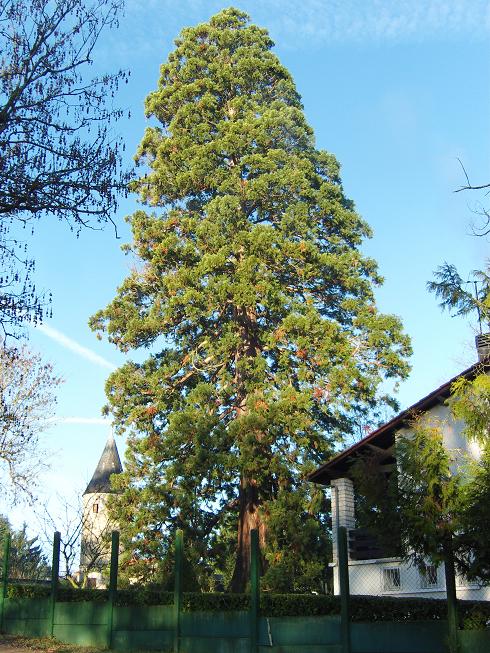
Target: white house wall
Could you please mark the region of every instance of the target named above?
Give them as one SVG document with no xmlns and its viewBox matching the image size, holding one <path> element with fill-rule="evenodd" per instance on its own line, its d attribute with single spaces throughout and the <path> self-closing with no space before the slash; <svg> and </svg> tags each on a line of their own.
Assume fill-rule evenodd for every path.
<svg viewBox="0 0 490 653">
<path fill-rule="evenodd" d="M 479 458 L 481 454 L 481 447 L 475 442 L 467 439 L 463 434 L 464 422 L 452 419 L 450 408 L 446 405 L 441 403 L 426 411 L 421 417 L 427 424 L 441 428 L 443 435 L 443 441 L 446 448 L 452 450 L 459 451 L 468 455 L 475 459 Z M 396 432 L 395 438 L 410 435 L 410 428 L 403 428 Z"/>
<path fill-rule="evenodd" d="M 423 588 L 423 578 L 416 567 L 403 563 L 400 559 L 391 558 L 386 559 L 359 561 L 349 561 L 349 586 L 351 595 L 359 595 L 425 598 L 446 599 L 444 572 L 442 564 L 437 570 L 437 585 L 430 588 Z M 457 595 L 460 600 L 490 600 L 490 587 L 480 587 L 476 584 L 467 584 L 462 578 L 457 578 Z M 398 568 L 400 576 L 400 589 L 386 589 L 384 585 L 383 570 L 390 570 Z M 338 580 L 338 568 L 337 563 L 333 563 L 334 581 Z M 334 594 L 339 594 L 338 582 L 334 582 Z"/>
<path fill-rule="evenodd" d="M 360 561 L 349 560 L 350 594 L 438 598 L 446 598 L 443 567 L 439 568 L 437 572 L 438 585 L 429 589 L 422 588 L 423 579 L 417 569 L 396 559 L 380 559 Z M 449 449 L 454 451 L 456 466 L 469 456 L 477 460 L 481 454 L 481 449 L 475 442 L 469 441 L 463 435 L 464 422 L 453 420 L 449 407 L 442 403 L 426 411 L 422 417 L 428 424 L 441 427 L 444 444 Z M 348 529 L 355 527 L 355 518 L 353 502 L 354 491 L 351 479 L 343 478 L 331 481 L 332 495 L 333 555 L 333 569 L 334 593 L 339 594 L 339 582 L 338 577 L 336 527 L 345 525 Z M 490 587 L 481 587 L 469 584 L 462 579 L 457 579 L 457 595 L 459 599 L 490 600 Z M 383 569 L 399 569 L 401 587 L 397 590 L 387 590 L 383 588 Z M 401 428 L 394 437 L 410 435 L 410 428 Z"/>
</svg>

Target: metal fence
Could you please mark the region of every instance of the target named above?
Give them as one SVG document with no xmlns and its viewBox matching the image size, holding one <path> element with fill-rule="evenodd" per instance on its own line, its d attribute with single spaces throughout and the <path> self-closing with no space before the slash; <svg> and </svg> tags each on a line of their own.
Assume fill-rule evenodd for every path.
<svg viewBox="0 0 490 653">
<path fill-rule="evenodd" d="M 397 556 L 395 551 L 388 552 L 377 544 L 375 538 L 363 529 L 348 529 L 349 578 L 351 595 L 363 595 L 408 598 L 426 598 L 445 599 L 447 590 L 445 569 L 443 564 L 438 565 L 428 562 L 422 566 L 412 564 Z M 456 575 L 456 593 L 459 600 L 490 600 L 490 589 L 479 583 L 470 581 L 462 575 Z"/>
<path fill-rule="evenodd" d="M 398 558 L 384 559 L 376 564 L 371 560 L 350 560 L 346 528 L 340 527 L 337 532 L 338 554 L 335 565 L 336 593 L 340 595 L 340 618 L 336 611 L 321 623 L 339 634 L 337 650 L 347 653 L 360 651 L 359 647 L 351 647 L 351 636 L 360 641 L 368 635 L 372 638 L 382 632 L 383 643 L 397 625 L 385 620 L 384 624 L 359 623 L 351 620 L 351 601 L 356 595 L 387 596 L 400 599 L 399 605 L 404 605 L 403 598 L 424 595 L 427 599 L 442 591 L 447 600 L 440 604 L 447 607 L 447 618 L 434 623 L 438 634 L 443 633 L 443 639 L 449 641 L 449 652 L 456 653 L 465 633 L 458 630 L 457 580 L 454 573 L 454 565 L 447 561 L 443 567 L 428 566 L 420 570 L 410 565 L 404 565 Z M 49 597 L 44 597 L 43 633 L 61 638 L 72 637 L 75 624 L 87 639 L 76 643 L 91 642 L 95 625 L 103 646 L 119 648 L 122 644 L 121 621 L 124 611 L 130 609 L 115 607 L 117 594 L 119 550 L 119 532 L 113 531 L 112 536 L 107 602 L 93 604 L 88 622 L 68 621 L 67 613 L 79 610 L 77 606 L 69 606 L 60 599 L 60 532 L 54 535 Z M 252 653 L 257 653 L 266 645 L 263 640 L 272 641 L 270 619 L 260 615 L 260 555 L 257 530 L 251 532 L 250 599 L 244 618 L 219 616 L 222 621 L 234 625 L 233 618 L 244 632 Z M 179 646 L 195 628 L 196 619 L 183 611 L 183 531 L 177 531 L 175 541 L 173 598 L 165 607 L 165 627 L 174 651 L 179 651 Z M 3 555 L 3 571 L 0 601 L 0 630 L 4 628 L 5 605 L 11 610 L 15 603 L 6 600 L 9 581 L 10 538 L 6 537 Z M 141 611 L 140 620 L 147 612 L 148 624 L 153 624 L 154 608 L 145 606 Z M 287 622 L 288 637 L 301 628 Z M 319 626 L 303 615 L 302 620 L 310 620 L 310 626 L 303 625 L 305 631 Z M 427 626 L 422 626 L 420 641 L 426 643 Z M 420 628 L 415 624 L 408 624 L 411 637 Z M 133 635 L 129 631 L 124 636 L 128 643 Z M 484 647 L 490 642 L 490 637 L 486 637 Z M 424 650 L 416 647 L 402 650 Z M 376 652 L 384 650 L 377 644 Z M 446 651 L 444 645 L 436 651 Z M 465 649 L 473 653 L 478 649 Z M 11 615 L 10 620 L 19 618 Z"/>
<path fill-rule="evenodd" d="M 405 563 L 400 558 L 391 558 L 356 560 L 349 560 L 348 532 L 345 527 L 339 527 L 337 533 L 338 552 L 335 585 L 341 597 L 341 614 L 343 645 L 344 651 L 350 651 L 350 598 L 355 595 L 386 596 L 401 598 L 443 598 L 447 603 L 448 644 L 450 653 L 455 653 L 459 650 L 458 637 L 458 624 L 457 587 L 454 560 L 449 554 L 442 567 L 428 564 L 421 568 Z"/>
</svg>

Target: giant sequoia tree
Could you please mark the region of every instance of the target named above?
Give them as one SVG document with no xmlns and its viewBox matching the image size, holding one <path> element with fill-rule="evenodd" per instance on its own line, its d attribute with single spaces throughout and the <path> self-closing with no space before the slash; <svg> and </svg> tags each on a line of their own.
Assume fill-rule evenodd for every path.
<svg viewBox="0 0 490 653">
<path fill-rule="evenodd" d="M 136 157 L 146 171 L 132 186 L 152 212 L 138 211 L 130 219 L 134 240 L 127 248 L 140 261 L 109 306 L 92 317 L 92 328 L 104 332 L 122 351 L 151 347 L 153 352 L 143 364 L 128 363 L 110 376 L 107 386 L 110 409 L 121 429 L 131 429 L 126 470 L 117 481 L 124 491 L 118 501 L 118 515 L 126 530 L 126 546 L 141 556 L 155 556 L 166 530 L 181 526 L 203 556 L 218 550 L 233 524 L 236 547 L 231 589 L 242 590 L 247 580 L 250 529 L 258 528 L 267 566 L 292 551 L 290 536 L 313 531 L 316 503 L 301 483 L 307 471 L 331 454 L 340 434 L 349 432 L 356 415 L 373 405 L 382 379 L 403 377 L 407 372 L 408 341 L 397 318 L 377 312 L 372 287 L 380 282 L 375 263 L 361 254 L 358 246 L 371 232 L 344 194 L 335 157 L 316 148 L 291 76 L 271 51 L 273 44 L 265 30 L 250 24 L 247 15 L 229 8 L 205 23 L 183 31 L 162 70 L 157 90 L 148 96 L 145 111 L 159 123 L 147 129 Z"/>
</svg>

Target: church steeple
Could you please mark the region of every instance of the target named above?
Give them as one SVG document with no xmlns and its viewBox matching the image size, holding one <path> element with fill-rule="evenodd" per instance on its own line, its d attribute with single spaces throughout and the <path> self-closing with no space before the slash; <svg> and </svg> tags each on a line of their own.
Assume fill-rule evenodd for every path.
<svg viewBox="0 0 490 653">
<path fill-rule="evenodd" d="M 112 492 L 110 481 L 111 474 L 118 474 L 123 471 L 117 447 L 111 430 L 105 446 L 97 466 L 92 477 L 85 490 L 84 495 L 96 493 L 108 493 Z"/>
<path fill-rule="evenodd" d="M 80 577 L 85 577 L 90 587 L 106 587 L 102 572 L 108 566 L 110 559 L 110 549 L 108 542 L 111 531 L 118 528 L 117 524 L 111 516 L 108 507 L 109 496 L 115 491 L 111 488 L 110 477 L 114 474 L 120 474 L 123 470 L 115 441 L 111 431 L 101 456 L 93 475 L 83 495 L 83 516 L 80 559 Z"/>
</svg>

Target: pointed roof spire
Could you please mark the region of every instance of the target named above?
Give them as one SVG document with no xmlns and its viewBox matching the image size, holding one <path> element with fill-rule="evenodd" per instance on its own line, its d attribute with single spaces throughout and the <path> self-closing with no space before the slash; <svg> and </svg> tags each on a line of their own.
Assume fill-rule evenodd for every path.
<svg viewBox="0 0 490 653">
<path fill-rule="evenodd" d="M 95 471 L 84 493 L 84 494 L 97 493 L 109 493 L 113 491 L 110 484 L 110 476 L 113 474 L 120 474 L 123 470 L 112 430 L 112 428 Z"/>
</svg>

